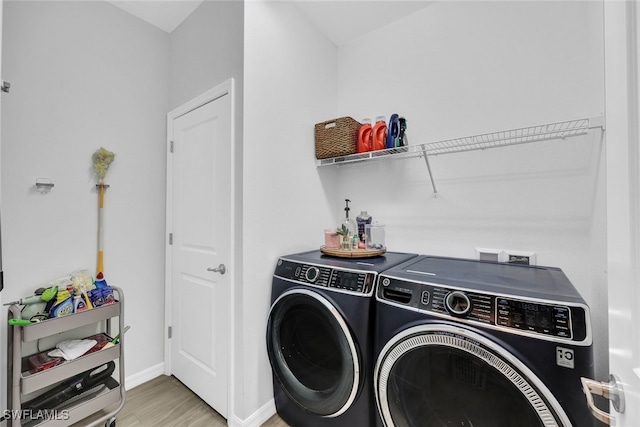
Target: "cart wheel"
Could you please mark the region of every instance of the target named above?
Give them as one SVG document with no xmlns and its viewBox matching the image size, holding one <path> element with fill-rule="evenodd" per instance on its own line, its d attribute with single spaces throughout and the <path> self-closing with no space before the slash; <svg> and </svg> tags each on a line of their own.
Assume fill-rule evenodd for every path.
<svg viewBox="0 0 640 427">
<path fill-rule="evenodd" d="M 105 422 L 105 427 L 116 427 L 116 420 L 117 419 L 113 418 Z"/>
</svg>

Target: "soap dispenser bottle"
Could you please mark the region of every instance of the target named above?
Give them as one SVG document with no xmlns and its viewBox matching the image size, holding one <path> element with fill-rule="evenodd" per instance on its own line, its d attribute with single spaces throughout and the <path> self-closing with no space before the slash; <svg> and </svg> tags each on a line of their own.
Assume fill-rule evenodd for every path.
<svg viewBox="0 0 640 427">
<path fill-rule="evenodd" d="M 350 209 L 349 204 L 351 202 L 349 199 L 345 199 L 345 209 L 344 207 L 345 215 L 344 219 L 342 222 L 339 232 L 342 236 L 342 240 L 341 249 L 346 250 L 352 250 L 353 235 L 357 235 L 357 227 L 353 219 L 349 218 L 349 213 Z"/>
</svg>

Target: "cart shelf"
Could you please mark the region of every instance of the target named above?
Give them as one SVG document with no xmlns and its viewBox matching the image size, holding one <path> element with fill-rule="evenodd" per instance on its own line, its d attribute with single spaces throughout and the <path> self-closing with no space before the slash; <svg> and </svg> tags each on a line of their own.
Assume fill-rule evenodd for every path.
<svg viewBox="0 0 640 427">
<path fill-rule="evenodd" d="M 101 350 L 78 358 L 36 373 L 31 373 L 24 370 L 26 364 L 23 359 L 23 370 L 21 376 L 22 388 L 21 393 L 28 394 L 43 388 L 60 382 L 80 372 L 83 372 L 101 365 L 118 358 L 120 353 L 120 344 Z"/>
<path fill-rule="evenodd" d="M 22 327 L 22 340 L 25 342 L 36 340 L 100 321 L 119 316 L 121 310 L 120 301 L 114 303 L 98 307 L 78 313 L 58 318 L 48 319 L 38 323 L 34 323 Z"/>
</svg>

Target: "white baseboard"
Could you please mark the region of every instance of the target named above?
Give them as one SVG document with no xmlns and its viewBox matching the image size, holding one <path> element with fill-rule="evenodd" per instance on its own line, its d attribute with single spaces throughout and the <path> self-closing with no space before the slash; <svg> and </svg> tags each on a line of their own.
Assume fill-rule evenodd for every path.
<svg viewBox="0 0 640 427">
<path fill-rule="evenodd" d="M 132 375 L 125 378 L 125 389 L 128 390 L 140 385 L 157 377 L 164 374 L 164 363 L 160 363 L 156 365 L 151 367 Z"/>
<path fill-rule="evenodd" d="M 228 418 L 228 427 L 259 427 L 276 413 L 276 409 L 274 399 L 271 399 L 255 412 L 248 417 L 247 419 L 243 420 L 234 415 Z"/>
</svg>

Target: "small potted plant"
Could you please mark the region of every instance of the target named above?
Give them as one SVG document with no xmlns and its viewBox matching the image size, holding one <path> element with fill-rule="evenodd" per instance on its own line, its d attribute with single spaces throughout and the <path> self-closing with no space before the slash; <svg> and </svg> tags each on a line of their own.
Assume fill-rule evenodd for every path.
<svg viewBox="0 0 640 427">
<path fill-rule="evenodd" d="M 344 224 L 341 225 L 341 226 L 336 229 L 336 234 L 342 236 L 342 240 L 341 247 L 342 250 L 351 250 L 352 241 L 351 240 L 351 233 L 348 227 Z"/>
</svg>

